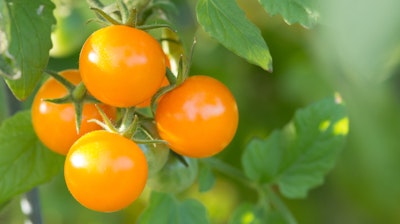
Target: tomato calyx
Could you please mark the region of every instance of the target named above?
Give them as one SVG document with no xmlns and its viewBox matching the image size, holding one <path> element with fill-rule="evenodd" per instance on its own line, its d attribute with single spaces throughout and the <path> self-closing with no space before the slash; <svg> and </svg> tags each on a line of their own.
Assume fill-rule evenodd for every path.
<svg viewBox="0 0 400 224">
<path fill-rule="evenodd" d="M 81 82 L 77 85 L 75 85 L 59 74 L 59 73 L 48 70 L 44 71 L 51 76 L 61 84 L 68 90 L 68 94 L 64 97 L 52 99 L 45 99 L 45 101 L 57 104 L 73 103 L 76 116 L 75 122 L 77 134 L 78 132 L 79 134 L 82 121 L 83 104 L 87 103 L 100 103 L 98 100 L 88 94 L 86 89 L 83 83 Z"/>
<path fill-rule="evenodd" d="M 98 1 L 90 2 L 90 9 L 94 11 L 98 17 L 98 22 L 104 23 L 107 25 L 124 25 L 133 27 L 138 29 L 145 30 L 155 29 L 162 28 L 167 28 L 175 32 L 177 32 L 168 24 L 156 24 L 144 25 L 144 23 L 152 13 L 154 9 L 161 9 L 164 7 L 160 7 L 164 4 L 150 4 L 149 5 L 150 1 L 143 1 L 131 6 L 123 1 L 118 1 L 105 6 Z"/>
<path fill-rule="evenodd" d="M 170 84 L 170 85 L 160 88 L 154 95 L 151 100 L 150 107 L 153 114 L 153 118 L 155 115 L 156 105 L 160 98 L 165 94 L 176 88 L 176 87 L 180 85 L 188 78 L 193 54 L 195 45 L 196 45 L 196 39 L 194 39 L 190 52 L 189 59 L 188 57 L 185 61 L 182 54 L 180 55 L 178 63 L 177 74 L 175 78 L 175 76 L 169 68 L 167 68 L 166 76 Z"/>
<path fill-rule="evenodd" d="M 138 144 L 166 144 L 168 143 L 164 140 L 156 138 L 148 129 L 145 124 L 145 121 L 140 120 L 135 107 L 125 108 L 121 108 L 124 110 L 121 121 L 118 125 L 114 125 L 110 119 L 109 119 L 105 113 L 100 107 L 96 105 L 97 109 L 98 109 L 99 113 L 103 120 L 103 122 L 96 119 L 89 120 L 89 122 L 94 122 L 100 126 L 104 129 L 110 132 L 119 134 L 127 138 L 132 140 Z M 135 135 L 137 132 L 139 128 L 146 136 L 146 138 L 135 138 Z"/>
</svg>

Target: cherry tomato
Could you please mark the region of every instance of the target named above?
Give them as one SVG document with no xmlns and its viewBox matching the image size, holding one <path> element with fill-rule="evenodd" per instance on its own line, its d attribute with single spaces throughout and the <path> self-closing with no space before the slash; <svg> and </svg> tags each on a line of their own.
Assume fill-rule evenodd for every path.
<svg viewBox="0 0 400 224">
<path fill-rule="evenodd" d="M 146 184 L 148 172 L 147 162 L 145 156 L 136 143 L 118 134 L 108 132 L 104 130 L 97 130 L 89 133 L 83 136 L 74 143 L 67 155 L 64 168 L 64 175 L 67 186 L 70 192 L 76 200 L 86 207 L 93 210 L 103 212 L 111 212 L 119 210 L 127 206 L 139 197 Z"/>
<path fill-rule="evenodd" d="M 182 158 L 189 164 L 186 166 L 174 156 L 170 155 L 169 159 L 163 168 L 153 177 L 148 180 L 147 186 L 153 190 L 161 192 L 172 193 L 179 193 L 187 189 L 193 184 L 196 179 L 198 171 L 198 162 L 196 159 L 184 157 Z"/>
<path fill-rule="evenodd" d="M 147 107 L 150 106 L 152 97 L 150 97 L 150 98 L 141 103 L 137 105 L 136 106 L 136 107 L 141 108 Z M 169 85 L 168 79 L 165 77 L 162 82 L 161 86 L 158 88 L 161 88 Z"/>
<path fill-rule="evenodd" d="M 136 107 L 141 108 L 147 107 L 150 106 L 152 97 L 149 98 L 143 102 L 137 105 L 136 106 Z M 170 84 L 167 78 L 168 77 L 164 77 L 160 87 L 158 88 L 161 88 L 169 85 Z M 166 65 L 170 70 L 171 68 L 169 59 L 167 55 L 165 55 Z"/>
<path fill-rule="evenodd" d="M 234 136 L 238 125 L 238 111 L 236 102 L 233 96 L 227 87 L 216 79 L 206 76 L 198 76 L 188 77 L 180 86 L 162 96 L 157 107 L 155 117 L 156 123 L 160 136 L 169 143 L 170 148 L 179 154 L 190 157 L 199 158 L 208 157 L 216 154 L 225 148 L 230 142 Z"/>
<path fill-rule="evenodd" d="M 61 84 L 53 78 L 49 78 L 40 88 L 34 98 L 32 106 L 32 120 L 34 129 L 37 135 L 44 145 L 55 152 L 64 155 L 66 155 L 72 144 L 81 136 L 85 133 L 102 128 L 93 122 L 88 122 L 88 120 L 93 119 L 101 120 L 101 117 L 96 107 L 92 104 L 86 104 L 83 106 L 82 117 L 82 121 L 79 135 L 76 130 L 75 119 L 76 119 L 74 107 L 72 103 L 61 104 L 57 104 L 45 101 L 45 99 L 49 99 L 60 98 L 68 94 L 68 90 Z M 78 84 L 81 80 L 80 75 L 78 70 L 66 70 L 59 73 L 61 75 L 74 84 Z M 110 106 L 102 105 L 100 106 L 110 119 L 114 119 L 116 115 L 116 109 Z"/>
<path fill-rule="evenodd" d="M 152 97 L 159 88 L 165 75 L 166 67 L 165 56 L 160 44 L 150 35 L 144 31 L 127 26 L 119 25 L 113 25 L 101 29 L 93 33 L 85 42 L 81 50 L 79 61 L 79 67 L 84 84 L 92 95 L 101 101 L 109 105 L 120 107 L 128 107 L 135 106 Z"/>
</svg>

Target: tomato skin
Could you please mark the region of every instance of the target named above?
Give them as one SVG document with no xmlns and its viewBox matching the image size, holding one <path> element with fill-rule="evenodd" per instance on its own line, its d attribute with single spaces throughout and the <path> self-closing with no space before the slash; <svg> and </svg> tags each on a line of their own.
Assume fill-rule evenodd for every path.
<svg viewBox="0 0 400 224">
<path fill-rule="evenodd" d="M 45 101 L 45 99 L 50 99 L 59 98 L 67 95 L 68 91 L 65 87 L 53 78 L 49 78 L 40 88 L 34 98 L 31 111 L 32 111 L 32 121 L 35 132 L 44 145 L 53 151 L 62 155 L 66 155 L 71 146 L 79 137 L 88 132 L 102 128 L 100 126 L 92 122 L 88 122 L 88 120 L 93 119 L 103 120 L 94 104 L 84 104 L 82 114 L 82 121 L 79 135 L 76 130 L 75 119 L 76 118 L 73 103 L 57 104 Z M 74 84 L 78 84 L 81 80 L 80 75 L 78 70 L 66 70 L 58 73 Z M 110 106 L 102 105 L 100 106 L 110 119 L 114 119 L 116 116 L 116 108 Z"/>
<path fill-rule="evenodd" d="M 135 106 L 150 98 L 159 88 L 165 75 L 166 69 L 166 65 L 164 53 L 159 43 L 152 36 L 145 32 L 131 27 L 120 25 L 113 25 L 98 30 L 89 37 L 84 44 L 81 50 L 79 61 L 79 67 L 84 84 L 92 95 L 104 103 L 118 107 L 128 107 Z"/>
<path fill-rule="evenodd" d="M 136 106 L 136 107 L 141 108 L 142 108 L 150 106 L 152 97 L 149 98 L 141 103 L 137 105 Z M 159 89 L 163 87 L 168 86 L 170 84 L 166 76 L 165 76 L 162 81 L 161 86 L 160 85 Z M 171 69 L 170 61 L 168 56 L 165 53 L 165 57 L 166 63 L 167 68 Z"/>
<path fill-rule="evenodd" d="M 155 118 L 158 131 L 162 139 L 166 140 L 169 144 L 170 148 L 179 154 L 190 157 L 197 158 L 202 158 L 212 156 L 223 150 L 230 142 L 234 136 L 238 125 L 238 111 L 236 102 L 233 96 L 227 87 L 216 79 L 206 76 L 199 75 L 190 77 L 183 82 L 180 86 L 162 96 L 157 107 Z"/>
<path fill-rule="evenodd" d="M 69 152 L 66 158 L 64 169 L 64 175 L 67 186 L 70 192 L 76 200 L 86 207 L 93 210 L 103 212 L 113 212 L 124 208 L 130 204 L 139 197 L 146 184 L 148 172 L 147 162 L 145 156 L 136 143 L 118 134 L 108 132 L 104 130 L 97 130 L 89 133 L 83 136 L 74 143 Z"/>
</svg>

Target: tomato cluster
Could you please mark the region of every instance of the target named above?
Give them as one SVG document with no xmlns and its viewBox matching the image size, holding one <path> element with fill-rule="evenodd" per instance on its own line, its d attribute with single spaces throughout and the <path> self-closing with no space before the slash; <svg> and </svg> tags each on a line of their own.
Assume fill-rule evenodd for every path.
<svg viewBox="0 0 400 224">
<path fill-rule="evenodd" d="M 210 157 L 222 151 L 231 141 L 235 134 L 238 123 L 238 111 L 235 99 L 227 87 L 216 79 L 201 75 L 185 78 L 179 77 L 174 80 L 166 76 L 169 60 L 158 41 L 146 31 L 124 25 L 112 25 L 95 31 L 86 41 L 82 47 L 79 59 L 79 70 L 66 70 L 51 78 L 42 85 L 35 98 L 32 108 L 33 126 L 39 138 L 49 149 L 66 156 L 64 174 L 67 187 L 75 199 L 88 208 L 103 212 L 111 212 L 124 208 L 138 198 L 146 185 L 153 190 L 177 193 L 189 187 L 194 181 L 197 174 L 197 158 Z M 76 121 L 76 108 L 81 114 L 80 123 Z M 74 85 L 67 88 L 58 82 L 68 82 Z M 85 91 L 77 91 L 78 87 L 83 87 Z M 154 113 L 149 115 L 144 108 Z"/>
</svg>

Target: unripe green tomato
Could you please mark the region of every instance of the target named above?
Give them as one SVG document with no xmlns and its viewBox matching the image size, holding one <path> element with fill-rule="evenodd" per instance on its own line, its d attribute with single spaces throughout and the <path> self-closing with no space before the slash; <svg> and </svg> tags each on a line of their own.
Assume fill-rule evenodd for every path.
<svg viewBox="0 0 400 224">
<path fill-rule="evenodd" d="M 159 192 L 174 193 L 179 193 L 187 189 L 193 184 L 196 179 L 198 171 L 198 163 L 197 159 L 190 158 L 186 157 L 181 157 L 189 164 L 186 166 L 174 155 L 170 154 L 169 158 L 167 162 L 163 168 L 154 176 L 147 181 L 147 186 L 151 189 Z"/>
<path fill-rule="evenodd" d="M 155 144 L 152 143 L 148 144 L 138 144 L 138 145 L 145 155 L 148 165 L 148 177 L 150 178 L 160 171 L 166 163 L 168 158 L 169 152 L 169 147 L 165 144 Z M 160 139 L 155 126 L 154 122 L 144 121 L 141 125 L 145 128 L 148 133 L 152 135 L 156 139 Z M 135 139 L 149 139 L 143 131 L 144 130 L 138 130 L 135 134 Z"/>
</svg>

